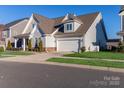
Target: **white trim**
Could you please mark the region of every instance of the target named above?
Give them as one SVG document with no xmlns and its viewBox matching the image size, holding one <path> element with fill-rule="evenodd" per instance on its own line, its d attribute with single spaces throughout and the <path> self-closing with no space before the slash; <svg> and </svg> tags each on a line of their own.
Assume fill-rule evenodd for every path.
<svg viewBox="0 0 124 93">
<path fill-rule="evenodd" d="M 69 37 L 67 38 L 56 38 L 56 40 L 73 40 L 76 39 L 74 40 L 79 39 L 85 39 L 82 37 Z"/>
<path fill-rule="evenodd" d="M 26 32 L 29 26 L 33 19 L 33 14 L 32 14 L 25 28 L 22 33 L 23 34 Z"/>
<path fill-rule="evenodd" d="M 29 34 L 29 39 L 31 39 L 32 38 L 34 33 L 37 29 L 37 25 L 35 25 L 35 26 L 31 32 L 30 36 Z"/>
<path fill-rule="evenodd" d="M 74 22 L 68 22 L 64 24 L 64 33 L 67 33 L 74 32 Z M 72 30 L 67 30 L 67 25 L 69 24 L 70 25 L 71 23 L 72 27 Z"/>
<path fill-rule="evenodd" d="M 121 15 L 121 32 L 123 29 L 123 15 Z"/>
<path fill-rule="evenodd" d="M 17 48 L 17 38 L 15 38 L 14 41 L 14 48 Z"/>
<path fill-rule="evenodd" d="M 9 29 L 9 38 L 13 37 L 11 35 L 11 29 Z"/>
<path fill-rule="evenodd" d="M 58 33 L 59 28 L 58 28 L 54 31 L 53 32 L 51 35 L 54 35 L 57 31 Z"/>
<path fill-rule="evenodd" d="M 23 51 L 25 51 L 25 41 L 26 41 L 24 37 L 23 39 Z"/>
<path fill-rule="evenodd" d="M 124 11 L 123 10 L 120 14 L 119 12 L 119 16 L 124 15 Z"/>
</svg>

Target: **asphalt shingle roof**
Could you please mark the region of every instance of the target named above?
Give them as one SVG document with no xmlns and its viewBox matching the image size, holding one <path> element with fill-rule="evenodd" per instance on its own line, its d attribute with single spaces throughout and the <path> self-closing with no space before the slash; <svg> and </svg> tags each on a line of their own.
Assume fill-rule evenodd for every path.
<svg viewBox="0 0 124 93">
<path fill-rule="evenodd" d="M 82 25 L 81 23 L 81 25 L 75 32 L 65 33 L 61 31 L 56 32 L 55 36 L 58 37 L 56 36 L 61 37 L 72 37 L 83 36 L 87 31 L 98 15 L 100 13 L 98 12 L 89 14 L 81 15 L 78 16 L 72 18 L 76 20 L 77 20 L 83 23 Z M 50 34 L 54 32 L 56 28 L 55 25 L 57 24 L 61 24 L 63 19 L 64 19 L 65 16 L 60 17 L 56 18 L 51 18 L 51 19 L 37 14 L 33 14 L 33 16 L 36 21 L 40 21 L 38 24 L 39 29 L 40 29 L 46 33 L 44 34 Z"/>
</svg>

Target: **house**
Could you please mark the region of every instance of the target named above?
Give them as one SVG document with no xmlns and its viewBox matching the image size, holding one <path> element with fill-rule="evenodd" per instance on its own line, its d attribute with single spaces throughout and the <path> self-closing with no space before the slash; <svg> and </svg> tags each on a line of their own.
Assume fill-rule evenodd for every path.
<svg viewBox="0 0 124 93">
<path fill-rule="evenodd" d="M 5 25 L 1 24 L 0 25 L 0 41 L 3 41 L 2 36 L 2 31 L 5 29 Z"/>
<path fill-rule="evenodd" d="M 22 18 L 23 19 L 16 20 L 12 22 L 6 24 L 6 23 L 4 29 L 2 30 L 2 40 L 4 40 L 5 41 L 5 45 L 7 47 L 8 41 L 10 41 L 12 43 L 12 46 L 14 47 L 14 36 L 17 35 L 21 34 L 25 27 L 28 21 L 28 18 Z M 18 44 L 19 45 L 19 44 Z M 19 46 L 18 46 L 19 47 Z"/>
<path fill-rule="evenodd" d="M 107 42 L 107 50 L 112 50 L 118 48 L 120 40 L 121 39 L 108 39 Z"/>
<path fill-rule="evenodd" d="M 120 21 L 121 25 L 120 30 L 117 34 L 118 35 L 121 37 L 121 42 L 124 42 L 124 6 L 122 4 L 120 11 L 119 10 L 119 15 L 121 20 Z"/>
<path fill-rule="evenodd" d="M 97 13 L 92 13 L 83 15 L 67 14 L 64 16 L 59 17 L 55 18 L 50 18 L 37 14 L 32 14 L 30 18 L 28 19 L 21 20 L 21 21 L 13 25 L 9 25 L 5 31 L 7 33 L 9 33 L 7 37 L 6 44 L 9 39 L 14 44 L 13 47 L 18 48 L 18 47 L 22 47 L 25 52 L 26 47 L 27 49 L 28 40 L 31 40 L 32 44 L 33 49 L 39 41 L 39 39 L 41 39 L 43 43 L 43 47 L 45 51 L 49 51 L 66 52 L 80 52 L 82 47 L 85 47 L 86 51 L 99 51 L 99 49 L 106 49 L 107 36 L 106 33 L 103 21 L 102 16 L 100 12 L 95 12 Z"/>
</svg>

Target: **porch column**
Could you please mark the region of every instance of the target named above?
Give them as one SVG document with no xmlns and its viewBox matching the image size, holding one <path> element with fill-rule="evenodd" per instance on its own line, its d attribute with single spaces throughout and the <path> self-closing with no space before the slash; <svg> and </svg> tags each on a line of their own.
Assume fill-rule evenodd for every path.
<svg viewBox="0 0 124 93">
<path fill-rule="evenodd" d="M 23 51 L 25 51 L 25 38 L 23 38 Z"/>
<path fill-rule="evenodd" d="M 15 48 L 17 48 L 17 38 L 15 38 L 14 47 Z"/>
</svg>

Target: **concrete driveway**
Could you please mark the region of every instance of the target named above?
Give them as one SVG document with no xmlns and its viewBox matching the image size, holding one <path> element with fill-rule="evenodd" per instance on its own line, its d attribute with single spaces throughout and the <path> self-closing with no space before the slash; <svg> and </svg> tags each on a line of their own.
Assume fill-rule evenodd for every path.
<svg viewBox="0 0 124 93">
<path fill-rule="evenodd" d="M 0 58 L 0 61 L 15 62 L 24 62 L 29 63 L 27 62 L 32 63 L 39 63 L 43 62 L 49 58 L 56 57 L 60 57 L 63 55 L 59 53 L 48 53 L 42 52 L 44 53 L 35 53 L 32 55 L 22 56 L 10 57 L 4 58 Z"/>
</svg>

